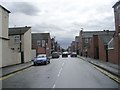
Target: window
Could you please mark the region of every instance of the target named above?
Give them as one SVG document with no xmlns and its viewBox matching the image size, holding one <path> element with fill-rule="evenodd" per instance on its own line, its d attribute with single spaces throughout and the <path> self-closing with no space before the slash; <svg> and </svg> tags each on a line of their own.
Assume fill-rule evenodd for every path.
<svg viewBox="0 0 120 90">
<path fill-rule="evenodd" d="M 16 35 L 15 34 L 14 39 L 15 44 L 19 44 L 20 42 L 20 35 Z"/>
<path fill-rule="evenodd" d="M 114 42 L 113 38 L 109 41 L 108 45 L 108 49 L 114 49 Z"/>
<path fill-rule="evenodd" d="M 88 43 L 88 38 L 86 38 L 85 41 L 85 43 Z"/>
<path fill-rule="evenodd" d="M 41 41 L 39 40 L 37 40 L 37 46 L 41 47 Z"/>
<path fill-rule="evenodd" d="M 42 40 L 42 47 L 45 47 L 45 40 Z"/>
</svg>

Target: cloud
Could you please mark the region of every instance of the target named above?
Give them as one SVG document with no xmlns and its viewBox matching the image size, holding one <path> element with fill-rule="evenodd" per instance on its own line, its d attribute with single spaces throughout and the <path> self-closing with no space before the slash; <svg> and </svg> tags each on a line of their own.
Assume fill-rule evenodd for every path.
<svg viewBox="0 0 120 90">
<path fill-rule="evenodd" d="M 34 16 L 35 15 L 39 15 L 37 14 L 41 11 L 39 9 L 30 3 L 24 2 L 16 2 L 10 3 L 9 1 L 10 5 L 9 7 L 11 8 L 9 8 L 12 13 L 21 13 L 27 15 Z"/>
<path fill-rule="evenodd" d="M 56 40 L 58 40 L 62 46 L 67 47 L 69 43 L 73 40 L 76 35 L 79 35 L 79 30 L 80 32 L 81 28 L 84 28 L 84 30 L 97 30 L 110 29 L 114 29 L 114 16 L 112 7 L 115 3 L 115 2 L 119 0 L 103 0 L 105 1 L 99 0 L 45 0 L 33 1 L 29 0 L 28 2 L 4 2 L 3 5 L 5 6 L 11 11 L 10 16 L 10 26 L 16 25 L 17 26 L 25 26 L 27 25 L 32 26 L 32 32 L 50 32 L 51 34 L 51 36 L 56 36 Z"/>
</svg>

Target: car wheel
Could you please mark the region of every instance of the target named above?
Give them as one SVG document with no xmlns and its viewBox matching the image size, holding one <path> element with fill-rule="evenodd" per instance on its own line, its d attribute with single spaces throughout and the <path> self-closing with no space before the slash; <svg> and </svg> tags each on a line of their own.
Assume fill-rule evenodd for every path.
<svg viewBox="0 0 120 90">
<path fill-rule="evenodd" d="M 45 65 L 47 65 L 47 61 L 46 60 Z"/>
<path fill-rule="evenodd" d="M 47 62 L 50 63 L 50 61 Z"/>
<path fill-rule="evenodd" d="M 37 64 L 36 65 L 35 61 L 33 65 L 36 66 Z"/>
</svg>

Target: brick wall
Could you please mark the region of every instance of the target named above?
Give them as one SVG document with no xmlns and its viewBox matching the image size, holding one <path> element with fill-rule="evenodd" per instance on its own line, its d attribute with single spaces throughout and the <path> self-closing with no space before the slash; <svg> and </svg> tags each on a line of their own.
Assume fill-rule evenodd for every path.
<svg viewBox="0 0 120 90">
<path fill-rule="evenodd" d="M 120 55 L 120 53 L 118 53 L 119 49 L 118 46 L 119 48 L 118 43 L 118 37 L 114 37 L 114 49 L 110 49 L 108 52 L 108 56 L 109 62 L 113 63 L 118 64 L 118 59 L 120 61 L 118 58 L 119 56 L 117 55 Z"/>
<path fill-rule="evenodd" d="M 99 59 L 105 61 L 106 61 L 106 51 L 104 43 L 101 39 L 100 37 L 99 39 Z"/>
<path fill-rule="evenodd" d="M 99 59 L 99 48 L 98 39 L 98 35 L 93 35 L 93 45 L 94 53 L 93 51 L 94 57 L 94 59 Z"/>
</svg>

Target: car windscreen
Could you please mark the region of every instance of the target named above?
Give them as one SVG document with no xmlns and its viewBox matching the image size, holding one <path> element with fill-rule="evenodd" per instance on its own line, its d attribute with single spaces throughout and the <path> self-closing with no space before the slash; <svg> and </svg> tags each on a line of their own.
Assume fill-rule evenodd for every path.
<svg viewBox="0 0 120 90">
<path fill-rule="evenodd" d="M 47 56 L 44 55 L 41 55 L 37 56 L 37 58 L 43 58 Z"/>
</svg>

